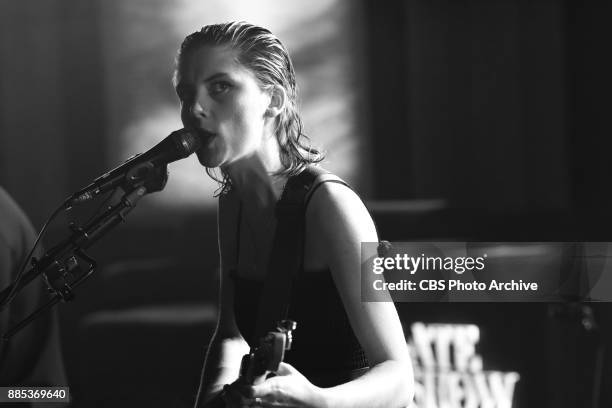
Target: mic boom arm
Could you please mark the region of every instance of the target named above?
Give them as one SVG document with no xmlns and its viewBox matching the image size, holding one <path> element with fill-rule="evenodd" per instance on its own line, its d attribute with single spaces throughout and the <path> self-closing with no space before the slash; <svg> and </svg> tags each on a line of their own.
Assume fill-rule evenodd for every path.
<svg viewBox="0 0 612 408">
<path fill-rule="evenodd" d="M 84 252 L 113 228 L 126 219 L 127 214 L 134 209 L 137 203 L 147 192 L 160 191 L 164 187 L 167 180 L 166 165 L 161 168 L 151 172 L 147 170 L 146 177 L 140 177 L 136 184 L 130 186 L 120 201 L 83 227 L 70 226 L 72 234 L 66 239 L 46 252 L 40 260 L 32 259 L 32 266 L 17 284 L 16 292 L 20 290 L 38 276 L 42 274 L 53 296 L 50 300 L 3 334 L 2 340 L 7 340 L 46 310 L 61 301 L 71 301 L 74 297 L 73 289 L 78 286 L 93 273 L 97 263 Z M 12 291 L 15 283 L 0 292 L 0 303 L 1 305 Z M 86 268 L 81 267 L 81 263 L 87 263 Z"/>
</svg>

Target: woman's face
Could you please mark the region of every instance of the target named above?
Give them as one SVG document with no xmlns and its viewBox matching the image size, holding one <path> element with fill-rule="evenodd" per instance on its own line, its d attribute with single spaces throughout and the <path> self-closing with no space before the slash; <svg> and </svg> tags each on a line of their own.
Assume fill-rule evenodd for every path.
<svg viewBox="0 0 612 408">
<path fill-rule="evenodd" d="M 185 55 L 181 69 L 178 73 L 176 90 L 181 102 L 181 118 L 185 127 L 194 130 L 203 141 L 203 145 L 196 153 L 201 164 L 207 167 L 216 167 L 229 164 L 235 161 L 253 154 L 262 146 L 262 141 L 265 136 L 266 112 L 270 103 L 270 95 L 261 90 L 253 73 L 238 62 L 236 51 L 227 46 L 203 46 Z"/>
</svg>

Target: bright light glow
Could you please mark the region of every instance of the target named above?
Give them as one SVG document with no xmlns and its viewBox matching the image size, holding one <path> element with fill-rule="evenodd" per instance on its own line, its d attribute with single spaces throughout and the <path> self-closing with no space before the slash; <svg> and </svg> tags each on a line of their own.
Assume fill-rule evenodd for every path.
<svg viewBox="0 0 612 408">
<path fill-rule="evenodd" d="M 107 76 L 108 126 L 111 145 L 108 152 L 110 166 L 136 153 L 147 150 L 174 130 L 181 128 L 178 103 L 171 84 L 174 57 L 183 37 L 207 24 L 237 20 L 243 20 L 269 28 L 287 45 L 293 57 L 301 92 L 302 112 L 306 132 L 314 143 L 329 154 L 324 166 L 354 184 L 359 184 L 359 171 L 365 171 L 360 161 L 363 150 L 361 142 L 364 138 L 356 124 L 355 106 L 359 97 L 355 70 L 350 68 L 358 65 L 350 51 L 355 47 L 353 36 L 349 33 L 352 2 L 339 0 L 310 0 L 286 2 L 278 0 L 256 1 L 241 0 L 229 1 L 218 0 L 200 1 L 181 0 L 172 2 L 140 0 L 125 2 L 102 2 L 103 38 Z M 214 207 L 213 193 L 218 186 L 205 173 L 195 156 L 169 165 L 170 177 L 164 192 L 151 196 L 151 201 L 167 207 L 181 206 Z"/>
</svg>

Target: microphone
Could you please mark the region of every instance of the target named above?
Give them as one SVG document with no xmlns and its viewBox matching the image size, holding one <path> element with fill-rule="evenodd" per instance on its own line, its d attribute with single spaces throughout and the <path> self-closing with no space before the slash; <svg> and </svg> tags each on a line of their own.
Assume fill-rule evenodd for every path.
<svg viewBox="0 0 612 408">
<path fill-rule="evenodd" d="M 69 206 L 75 203 L 87 201 L 100 194 L 115 188 L 123 183 L 127 177 L 137 180 L 140 176 L 143 168 L 147 171 L 187 157 L 189 156 L 201 147 L 202 143 L 197 136 L 185 129 L 181 129 L 173 132 L 163 140 L 145 153 L 135 155 L 122 164 L 97 178 L 89 185 L 75 193 L 66 200 L 65 205 Z"/>
</svg>

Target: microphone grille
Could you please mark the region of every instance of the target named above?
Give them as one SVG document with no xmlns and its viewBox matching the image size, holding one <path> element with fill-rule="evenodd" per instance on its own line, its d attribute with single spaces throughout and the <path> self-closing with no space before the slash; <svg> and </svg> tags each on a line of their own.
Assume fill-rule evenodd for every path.
<svg viewBox="0 0 612 408">
<path fill-rule="evenodd" d="M 172 133 L 172 138 L 177 149 L 183 157 L 187 157 L 196 151 L 200 148 L 202 144 L 201 140 L 197 136 L 186 129 L 182 129 Z"/>
</svg>

